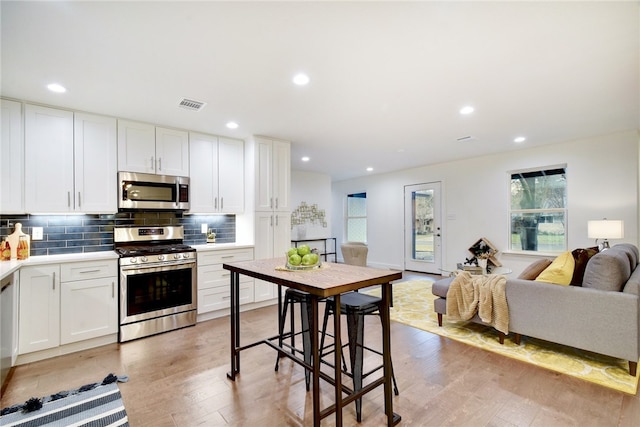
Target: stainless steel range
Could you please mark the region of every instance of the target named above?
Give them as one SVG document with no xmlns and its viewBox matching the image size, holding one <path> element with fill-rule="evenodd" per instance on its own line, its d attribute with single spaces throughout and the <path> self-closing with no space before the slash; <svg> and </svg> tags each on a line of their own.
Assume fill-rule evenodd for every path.
<svg viewBox="0 0 640 427">
<path fill-rule="evenodd" d="M 114 227 L 114 240 L 116 252 L 120 255 L 119 263 L 120 317 L 119 341 L 123 342 L 196 324 L 197 277 L 195 249 L 183 243 L 184 231 L 182 226 L 150 226 L 148 227 Z"/>
</svg>

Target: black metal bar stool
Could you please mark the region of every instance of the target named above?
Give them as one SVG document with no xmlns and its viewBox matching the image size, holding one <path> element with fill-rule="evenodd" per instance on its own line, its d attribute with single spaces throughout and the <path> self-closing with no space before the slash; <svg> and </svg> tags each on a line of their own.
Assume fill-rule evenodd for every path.
<svg viewBox="0 0 640 427">
<path fill-rule="evenodd" d="M 343 346 L 349 346 L 349 352 L 351 367 L 351 372 L 344 366 L 344 372 L 353 379 L 354 387 L 354 391 L 357 392 L 362 389 L 362 383 L 364 378 L 382 368 L 383 365 L 378 366 L 365 373 L 363 370 L 363 351 L 366 350 L 382 355 L 380 351 L 371 348 L 364 345 L 364 316 L 373 314 L 378 315 L 384 323 L 384 319 L 380 315 L 381 298 L 357 292 L 350 292 L 340 296 L 341 302 L 340 313 L 347 315 L 348 343 Z M 329 315 L 336 313 L 334 301 L 331 297 L 326 302 L 322 331 L 320 347 L 319 348 L 324 350 L 324 342 Z M 361 423 L 361 414 L 362 398 L 356 399 L 356 409 L 357 421 Z M 395 396 L 399 394 L 393 368 L 391 364 L 391 371 Z"/>
<path fill-rule="evenodd" d="M 303 355 L 303 360 L 310 365 L 312 364 L 310 325 L 311 307 L 308 293 L 294 289 L 288 288 L 285 293 L 282 315 L 279 320 L 279 346 L 289 348 L 294 356 L 297 352 Z M 301 324 L 302 330 L 298 332 L 295 331 L 295 305 L 300 303 Z M 305 368 L 305 380 L 306 390 L 310 391 L 310 371 Z M 284 332 L 287 314 L 290 306 L 290 328 L 288 332 Z M 296 335 L 302 335 L 302 351 L 296 346 Z M 278 371 L 281 355 L 278 353 L 275 366 L 275 371 Z M 288 338 L 290 339 L 290 343 L 284 342 Z"/>
</svg>

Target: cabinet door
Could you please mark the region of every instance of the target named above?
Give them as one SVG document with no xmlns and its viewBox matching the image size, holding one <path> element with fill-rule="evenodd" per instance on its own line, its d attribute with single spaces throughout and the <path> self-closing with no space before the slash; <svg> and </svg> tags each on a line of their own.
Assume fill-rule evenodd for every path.
<svg viewBox="0 0 640 427">
<path fill-rule="evenodd" d="M 25 267 L 20 270 L 19 315 L 19 354 L 23 354 L 56 347 L 60 344 L 60 281 L 59 266 L 41 266 Z"/>
<path fill-rule="evenodd" d="M 272 177 L 272 144 L 270 140 L 255 138 L 255 193 L 255 211 L 271 211 L 273 208 Z"/>
<path fill-rule="evenodd" d="M 190 156 L 190 213 L 212 213 L 217 211 L 218 207 L 218 138 L 214 136 L 194 133 L 189 134 Z"/>
<path fill-rule="evenodd" d="M 30 213 L 37 212 L 65 213 L 73 211 L 74 205 L 73 116 L 73 112 L 26 104 L 25 109 L 25 176 L 25 210 Z"/>
<path fill-rule="evenodd" d="M 112 118 L 81 113 L 76 113 L 74 119 L 75 186 L 75 207 L 76 211 L 87 213 L 117 213 L 117 152 L 116 119 Z"/>
<path fill-rule="evenodd" d="M 118 327 L 118 311 L 117 276 L 69 282 L 62 282 L 60 301 L 61 312 L 60 321 L 60 341 L 62 345 L 84 340 L 117 333 Z"/>
<path fill-rule="evenodd" d="M 155 129 L 154 125 L 124 120 L 118 120 L 118 171 L 125 171 L 145 173 L 155 173 L 156 168 L 155 139 Z"/>
<path fill-rule="evenodd" d="M 189 143 L 188 132 L 179 130 L 156 127 L 156 174 L 189 177 Z"/>
<path fill-rule="evenodd" d="M 273 179 L 273 186 L 274 210 L 282 212 L 290 210 L 290 183 L 291 179 L 290 144 L 287 142 L 273 141 L 272 163 Z"/>
<path fill-rule="evenodd" d="M 218 175 L 219 211 L 225 213 L 242 213 L 244 210 L 244 141 L 225 138 L 219 138 L 218 145 Z"/>
<path fill-rule="evenodd" d="M 282 250 L 280 254 L 274 252 L 274 238 L 275 218 L 272 212 L 256 212 L 255 217 L 255 241 L 254 252 L 256 260 L 276 257 L 281 255 L 284 263 L 284 257 L 286 249 Z M 254 286 L 254 301 L 258 302 L 274 298 L 276 295 L 276 285 L 266 281 L 256 279 Z"/>
<path fill-rule="evenodd" d="M 24 153 L 22 125 L 22 106 L 20 102 L 5 100 L 0 100 L 0 105 L 1 109 L 0 116 L 1 121 L 0 128 L 1 133 L 0 142 L 0 214 L 17 213 L 24 213 Z"/>
</svg>

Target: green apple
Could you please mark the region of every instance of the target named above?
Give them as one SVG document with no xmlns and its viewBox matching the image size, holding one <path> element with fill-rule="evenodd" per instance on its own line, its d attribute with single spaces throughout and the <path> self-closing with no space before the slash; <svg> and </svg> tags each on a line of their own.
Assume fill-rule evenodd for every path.
<svg viewBox="0 0 640 427">
<path fill-rule="evenodd" d="M 318 264 L 319 260 L 319 258 L 318 254 L 312 252 L 312 253 L 309 254 L 311 261 L 310 265 L 313 265 Z"/>
<path fill-rule="evenodd" d="M 312 261 L 312 254 L 307 254 L 302 257 L 302 265 L 308 266 L 314 264 Z"/>
<path fill-rule="evenodd" d="M 289 264 L 292 265 L 296 266 L 300 265 L 303 260 L 304 259 L 297 254 L 298 253 L 293 253 L 295 254 L 290 255 L 288 259 Z"/>
<path fill-rule="evenodd" d="M 298 253 L 300 256 L 304 256 L 310 253 L 311 251 L 309 246 L 307 245 L 302 245 L 297 248 Z"/>
<path fill-rule="evenodd" d="M 295 254 L 298 254 L 298 249 L 294 247 L 293 247 L 288 250 L 287 255 L 289 257 Z"/>
</svg>

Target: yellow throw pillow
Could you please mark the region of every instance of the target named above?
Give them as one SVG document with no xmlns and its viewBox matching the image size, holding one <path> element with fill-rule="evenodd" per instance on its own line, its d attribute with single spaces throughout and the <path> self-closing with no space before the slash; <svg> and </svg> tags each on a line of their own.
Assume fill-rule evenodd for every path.
<svg viewBox="0 0 640 427">
<path fill-rule="evenodd" d="M 562 285 L 569 285 L 572 279 L 575 267 L 575 261 L 571 252 L 568 251 L 558 256 L 546 269 L 541 272 L 535 280 L 538 281 Z"/>
</svg>

